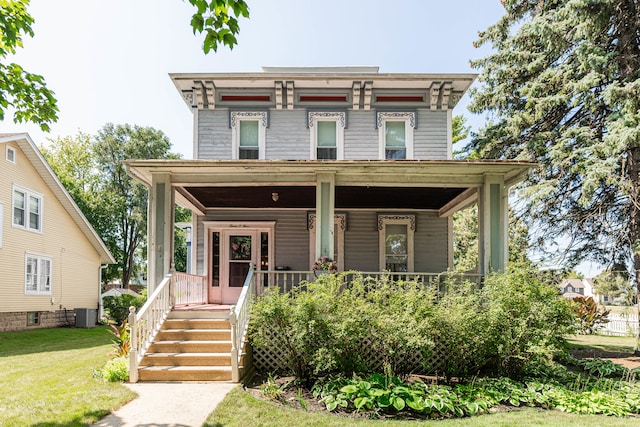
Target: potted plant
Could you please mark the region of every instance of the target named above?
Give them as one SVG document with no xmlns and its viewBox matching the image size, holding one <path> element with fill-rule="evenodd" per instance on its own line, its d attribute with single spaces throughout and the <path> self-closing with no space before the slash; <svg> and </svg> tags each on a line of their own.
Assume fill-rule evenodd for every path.
<svg viewBox="0 0 640 427">
<path fill-rule="evenodd" d="M 316 260 L 312 266 L 312 270 L 317 278 L 319 274 L 335 274 L 338 270 L 336 262 L 330 258 L 326 256 L 322 256 Z"/>
</svg>

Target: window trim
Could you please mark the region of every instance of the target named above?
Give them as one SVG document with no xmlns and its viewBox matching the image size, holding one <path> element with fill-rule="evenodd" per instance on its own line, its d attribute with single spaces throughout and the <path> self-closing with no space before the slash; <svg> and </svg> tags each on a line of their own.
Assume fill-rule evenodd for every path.
<svg viewBox="0 0 640 427">
<path fill-rule="evenodd" d="M 53 257 L 45 255 L 27 252 L 25 253 L 24 276 L 24 289 L 25 295 L 52 295 L 53 285 L 52 281 L 53 277 Z M 38 271 L 42 271 L 40 268 L 42 261 L 49 261 L 48 282 L 49 289 L 40 289 L 42 279 L 40 274 L 37 275 L 37 279 L 36 290 L 32 290 L 28 289 L 27 267 L 28 265 L 29 259 L 35 259 L 38 264 Z"/>
<path fill-rule="evenodd" d="M 265 159 L 266 155 L 266 131 L 268 118 L 266 111 L 232 111 L 230 114 L 230 125 L 232 132 L 232 160 L 240 160 L 240 121 L 258 121 L 258 159 Z"/>
<path fill-rule="evenodd" d="M 410 160 L 414 159 L 414 130 L 416 126 L 416 112 L 376 112 L 376 123 L 379 133 L 379 159 L 386 160 L 386 123 L 392 121 L 401 122 L 405 122 L 405 159 Z"/>
<path fill-rule="evenodd" d="M 317 160 L 317 144 L 318 138 L 317 134 L 318 130 L 317 122 L 322 121 L 336 122 L 336 160 L 344 160 L 344 130 L 346 127 L 346 112 L 327 112 L 309 111 L 307 119 L 307 124 L 310 131 L 310 160 Z"/>
<path fill-rule="evenodd" d="M 415 253 L 414 250 L 414 235 L 416 227 L 416 215 L 380 215 L 379 213 L 378 218 L 379 246 L 379 263 L 380 271 L 386 271 L 386 225 L 407 225 L 407 272 L 414 272 L 415 267 L 414 260 Z"/>
<path fill-rule="evenodd" d="M 7 145 L 6 148 L 6 160 L 10 162 L 11 163 L 16 164 L 17 160 L 17 152 L 15 148 Z M 9 153 L 12 153 L 12 157 L 11 159 Z"/>
<path fill-rule="evenodd" d="M 12 188 L 12 204 L 11 221 L 13 227 L 28 231 L 43 234 L 44 201 L 44 196 L 34 191 L 18 185 L 14 184 Z M 24 224 L 17 224 L 15 221 L 15 193 L 17 192 L 24 193 L 25 198 L 24 219 Z M 38 227 L 34 228 L 30 227 L 30 204 L 29 202 L 31 197 L 37 198 L 39 200 Z"/>
</svg>

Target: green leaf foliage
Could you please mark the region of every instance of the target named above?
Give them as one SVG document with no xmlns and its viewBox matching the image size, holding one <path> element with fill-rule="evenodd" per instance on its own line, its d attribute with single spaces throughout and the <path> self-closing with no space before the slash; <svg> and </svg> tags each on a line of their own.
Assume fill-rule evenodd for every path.
<svg viewBox="0 0 640 427">
<path fill-rule="evenodd" d="M 562 349 L 564 335 L 573 331 L 575 323 L 571 304 L 559 295 L 554 283 L 549 278 L 530 268 L 514 266 L 508 272 L 488 275 L 483 286 L 460 281 L 455 275 L 437 286 L 412 282 L 394 281 L 389 277 L 374 280 L 352 272 L 333 275 L 322 275 L 316 283 L 304 284 L 288 293 L 271 288 L 254 303 L 250 324 L 250 339 L 255 347 L 277 347 L 286 355 L 287 367 L 283 371 L 303 381 L 335 372 L 386 372 L 388 377 L 409 372 L 406 365 L 407 355 L 418 353 L 427 361 L 434 350 L 447 355 L 436 369 L 445 378 L 468 378 L 480 373 L 522 377 L 542 364 L 549 363 L 553 355 Z M 402 395 L 403 402 L 390 400 L 389 405 L 409 404 Z M 374 363 L 368 355 L 376 355 L 381 365 Z M 357 401 L 364 407 L 368 405 L 368 399 Z M 424 366 L 425 372 L 433 372 L 429 366 Z M 360 389 L 369 389 L 363 382 Z"/>
<path fill-rule="evenodd" d="M 638 174 L 640 157 L 640 8 L 638 0 L 558 0 L 542 1 L 504 0 L 505 15 L 478 36 L 477 46 L 487 45 L 494 50 L 487 57 L 472 62 L 472 66 L 480 71 L 480 86 L 472 91 L 471 111 L 489 113 L 489 122 L 466 148 L 469 158 L 534 160 L 538 165 L 531 174 L 521 194 L 527 205 L 519 214 L 535 225 L 537 247 L 553 254 L 564 252 L 569 263 L 577 263 L 587 256 L 606 265 L 616 262 L 628 263 L 640 238 L 640 178 Z M 568 237 L 569 249 L 554 244 L 561 236 Z M 636 257 L 636 270 L 640 265 L 640 257 Z"/>
<path fill-rule="evenodd" d="M 32 28 L 34 21 L 33 17 L 27 12 L 28 0 L 1 0 L 0 5 L 0 120 L 3 120 L 8 109 L 12 110 L 14 122 L 31 122 L 37 124 L 44 131 L 49 131 L 49 123 L 54 122 L 58 119 L 58 111 L 57 102 L 52 91 L 48 89 L 42 76 L 28 72 L 16 63 L 8 63 L 4 60 L 8 55 L 15 54 L 17 49 L 23 47 L 23 36 L 34 36 Z"/>
<path fill-rule="evenodd" d="M 248 6 L 244 0 L 188 0 L 196 9 L 191 20 L 191 24 L 194 34 L 205 33 L 203 48 L 204 53 L 207 54 L 212 51 L 216 52 L 220 44 L 225 45 L 231 49 L 238 43 L 236 37 L 239 32 L 239 27 L 238 18 L 249 18 L 249 10 Z"/>
</svg>

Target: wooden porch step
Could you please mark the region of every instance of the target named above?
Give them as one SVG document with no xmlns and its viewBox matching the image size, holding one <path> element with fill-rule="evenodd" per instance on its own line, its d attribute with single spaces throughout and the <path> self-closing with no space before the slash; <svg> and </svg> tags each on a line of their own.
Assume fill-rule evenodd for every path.
<svg viewBox="0 0 640 427">
<path fill-rule="evenodd" d="M 227 329 L 163 329 L 158 332 L 156 337 L 156 341 L 173 341 L 177 340 L 192 341 L 210 341 L 231 340 L 231 331 Z"/>
<path fill-rule="evenodd" d="M 231 366 L 206 366 L 148 366 L 138 368 L 139 380 L 144 381 L 230 381 L 232 378 Z"/>
<path fill-rule="evenodd" d="M 169 340 L 165 341 L 154 341 L 150 346 L 148 352 L 151 353 L 216 353 L 231 352 L 232 344 L 230 340 L 207 341 L 207 340 Z"/>
<path fill-rule="evenodd" d="M 162 327 L 164 329 L 226 329 L 230 330 L 231 326 L 228 319 L 223 319 L 189 318 L 168 318 L 164 323 Z"/>
<path fill-rule="evenodd" d="M 231 360 L 230 353 L 226 352 L 227 353 L 150 353 L 146 354 L 141 363 L 141 366 L 231 366 Z"/>
<path fill-rule="evenodd" d="M 168 319 L 205 319 L 209 320 L 214 319 L 218 319 L 229 320 L 229 310 L 173 310 L 168 314 Z"/>
</svg>

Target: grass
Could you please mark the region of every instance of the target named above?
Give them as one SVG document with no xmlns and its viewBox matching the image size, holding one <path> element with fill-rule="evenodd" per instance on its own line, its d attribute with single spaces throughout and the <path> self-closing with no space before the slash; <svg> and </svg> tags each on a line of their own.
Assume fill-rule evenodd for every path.
<svg viewBox="0 0 640 427">
<path fill-rule="evenodd" d="M 111 346 L 111 336 L 103 326 L 90 329 L 59 328 L 0 333 L 0 369 L 2 380 L 0 391 L 0 425 L 23 426 L 81 426 L 91 424 L 133 398 L 135 394 L 119 383 L 108 383 L 92 377 L 93 370 L 102 366 L 110 358 Z"/>
<path fill-rule="evenodd" d="M 568 338 L 569 349 L 595 349 L 610 352 L 616 352 L 633 353 L 636 341 L 636 337 L 609 336 L 601 335 L 573 335 Z"/>
<path fill-rule="evenodd" d="M 262 427 L 279 426 L 338 427 L 358 426 L 369 427 L 389 426 L 393 427 L 412 426 L 453 427 L 548 426 L 566 426 L 599 427 L 605 425 L 609 427 L 620 427 L 634 425 L 638 419 L 620 418 L 592 415 L 578 415 L 556 411 L 528 409 L 484 415 L 460 419 L 412 421 L 388 420 L 384 421 L 348 418 L 327 414 L 306 412 L 281 406 L 252 397 L 238 387 L 233 389 L 210 415 L 203 426 L 210 427 L 243 427 L 247 426 Z"/>
</svg>

